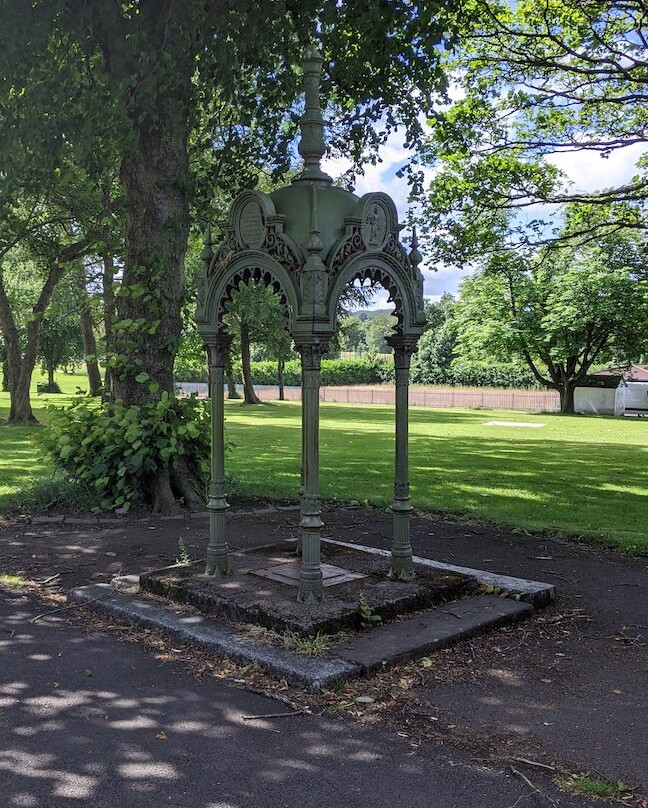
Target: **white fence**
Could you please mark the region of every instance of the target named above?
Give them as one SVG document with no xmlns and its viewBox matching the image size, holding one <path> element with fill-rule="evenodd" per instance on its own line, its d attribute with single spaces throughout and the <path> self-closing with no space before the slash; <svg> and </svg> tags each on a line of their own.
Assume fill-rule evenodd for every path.
<svg viewBox="0 0 648 808">
<path fill-rule="evenodd" d="M 410 406 L 445 408 L 473 408 L 506 409 L 527 412 L 559 412 L 559 395 L 554 391 L 507 390 L 488 388 L 452 388 L 411 386 L 409 396 Z M 358 404 L 373 404 L 394 405 L 394 387 L 390 385 L 383 386 L 344 386 L 320 388 L 320 401 L 327 402 Z M 262 401 L 273 401 L 279 398 L 279 386 L 256 385 L 255 390 Z M 207 394 L 207 384 L 181 383 L 177 385 L 182 395 L 196 393 L 200 396 Z M 301 401 L 301 387 L 287 386 L 284 390 L 285 399 L 289 401 Z"/>
</svg>

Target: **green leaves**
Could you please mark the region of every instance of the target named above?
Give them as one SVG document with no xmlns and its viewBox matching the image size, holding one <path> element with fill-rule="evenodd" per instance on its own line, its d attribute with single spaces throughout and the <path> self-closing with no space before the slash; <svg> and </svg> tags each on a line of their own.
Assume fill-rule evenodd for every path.
<svg viewBox="0 0 648 808">
<path fill-rule="evenodd" d="M 180 458 L 187 462 L 190 470 L 200 479 L 205 480 L 209 464 L 210 435 L 208 405 L 194 398 L 176 399 L 164 394 L 159 401 L 148 405 L 127 407 L 119 403 L 98 405 L 89 400 L 79 400 L 66 410 L 52 407 L 49 424 L 38 437 L 42 450 L 72 479 L 82 481 L 96 490 L 100 498 L 100 509 L 107 510 L 120 507 L 126 510 L 144 497 L 146 476 L 160 468 L 175 468 Z"/>
<path fill-rule="evenodd" d="M 526 362 L 539 382 L 564 393 L 590 371 L 593 364 L 611 362 L 621 364 L 637 360 L 648 346 L 648 279 L 646 246 L 638 232 L 613 228 L 609 234 L 588 245 L 577 247 L 568 243 L 559 248 L 555 246 L 528 258 L 502 245 L 499 251 L 488 257 L 477 274 L 463 282 L 456 310 L 460 355 L 472 360 L 488 357 L 499 360 L 519 359 Z M 597 206 L 589 221 L 605 226 L 615 215 Z M 574 211 L 567 209 L 567 220 L 571 223 Z"/>
<path fill-rule="evenodd" d="M 453 103 L 429 119 L 430 132 L 420 151 L 423 164 L 436 168 L 425 204 L 425 221 L 431 234 L 428 246 L 442 260 L 463 264 L 493 248 L 490 219 L 499 212 L 520 211 L 509 226 L 509 237 L 519 244 L 536 243 L 557 237 L 555 220 L 561 217 L 560 207 L 538 208 L 533 203 L 562 203 L 593 200 L 598 203 L 621 201 L 638 202 L 643 211 L 639 219 L 627 209 L 616 208 L 617 223 L 630 227 L 645 227 L 648 186 L 644 165 L 632 181 L 617 178 L 610 170 L 597 188 L 591 172 L 581 178 L 581 187 L 570 186 L 566 175 L 572 154 L 579 165 L 595 168 L 594 163 L 627 146 L 648 147 L 648 76 L 642 32 L 645 10 L 642 3 L 586 2 L 579 3 L 490 0 L 486 3 L 476 1 L 466 4 L 466 26 L 459 49 L 445 62 L 458 86 Z M 593 221 L 585 228 L 581 242 L 601 230 L 600 222 Z M 562 240 L 580 240 L 575 230 L 560 233 Z"/>
</svg>

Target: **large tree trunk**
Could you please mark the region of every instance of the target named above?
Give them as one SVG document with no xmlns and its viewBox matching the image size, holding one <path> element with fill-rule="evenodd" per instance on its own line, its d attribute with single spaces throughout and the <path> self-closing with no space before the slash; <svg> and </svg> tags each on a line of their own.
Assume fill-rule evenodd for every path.
<svg viewBox="0 0 648 808">
<path fill-rule="evenodd" d="M 571 382 L 567 382 L 559 389 L 560 401 L 560 409 L 562 414 L 574 414 L 574 398 L 575 384 Z"/>
<path fill-rule="evenodd" d="M 174 395 L 173 368 L 182 326 L 180 312 L 183 293 L 184 262 L 189 230 L 187 143 L 190 123 L 189 106 L 195 89 L 192 83 L 208 4 L 171 0 L 160 3 L 137 3 L 138 14 L 122 13 L 122 4 L 115 2 L 92 3 L 94 32 L 104 54 L 106 67 L 117 97 L 121 96 L 132 131 L 125 143 L 120 171 L 126 211 L 123 283 L 110 343 L 114 366 L 111 374 L 114 397 L 128 405 L 154 404 L 163 392 Z M 172 486 L 172 472 L 162 468 L 148 479 L 145 491 L 157 512 L 170 513 L 178 509 Z M 126 321 L 128 329 L 116 329 Z"/>
<path fill-rule="evenodd" d="M 244 404 L 260 404 L 261 402 L 255 392 L 251 375 L 250 360 L 250 345 L 248 325 L 244 317 L 241 320 L 240 331 L 241 359 L 244 393 Z"/>
<path fill-rule="evenodd" d="M 183 293 L 184 260 L 189 228 L 189 218 L 186 176 L 188 167 L 186 122 L 169 114 L 165 124 L 139 133 L 139 149 L 122 167 L 121 176 L 127 202 L 125 265 L 122 288 L 145 291 L 119 297 L 117 319 L 144 323 L 136 332 L 113 331 L 112 349 L 117 358 L 112 380 L 115 398 L 129 405 L 145 405 L 158 400 L 161 392 L 174 393 L 173 365 L 182 326 L 180 312 Z M 178 510 L 167 470 L 162 469 L 151 477 L 148 495 L 156 512 L 172 513 Z"/>
<path fill-rule="evenodd" d="M 18 333 L 3 284 L 0 281 L 0 326 L 7 351 L 9 370 L 10 407 L 9 422 L 16 424 L 27 424 L 36 422 L 30 403 L 30 385 L 38 353 L 41 324 L 55 288 L 61 277 L 68 263 L 78 258 L 86 252 L 90 244 L 90 240 L 85 238 L 64 248 L 51 265 L 37 301 L 34 305 L 26 329 L 25 349 L 21 355 Z"/>
<path fill-rule="evenodd" d="M 90 300 L 86 287 L 84 271 L 82 267 L 77 276 L 80 328 L 84 353 L 89 386 L 89 395 L 93 397 L 101 395 L 102 389 L 102 382 L 97 359 L 97 349 Z"/>
<path fill-rule="evenodd" d="M 125 265 L 122 288 L 136 289 L 137 293 L 119 297 L 117 320 L 141 321 L 143 325 L 135 331 L 113 333 L 113 350 L 119 359 L 112 378 L 116 397 L 129 405 L 149 403 L 158 399 L 161 391 L 173 394 L 173 365 L 182 326 L 180 312 L 183 290 L 184 260 L 189 228 L 189 218 L 186 176 L 188 167 L 186 122 L 169 114 L 165 124 L 139 133 L 139 150 L 124 162 L 121 173 L 127 205 L 125 251 Z M 136 380 L 143 372 L 148 376 L 144 382 Z M 151 389 L 151 383 L 157 383 L 158 389 Z"/>
<path fill-rule="evenodd" d="M 2 392 L 9 392 L 9 365 L 7 360 L 2 361 L 2 381 L 1 386 Z"/>
</svg>

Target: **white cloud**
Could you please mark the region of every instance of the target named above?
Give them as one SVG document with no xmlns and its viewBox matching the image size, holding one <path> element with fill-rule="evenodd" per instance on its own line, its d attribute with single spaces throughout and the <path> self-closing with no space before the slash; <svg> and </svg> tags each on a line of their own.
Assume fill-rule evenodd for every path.
<svg viewBox="0 0 648 808">
<path fill-rule="evenodd" d="M 547 156 L 547 161 L 557 167 L 565 173 L 572 185 L 571 192 L 590 192 L 616 186 L 630 181 L 636 172 L 636 163 L 639 158 L 646 150 L 645 144 L 635 144 L 612 152 L 609 157 L 603 158 L 597 153 L 584 151 L 569 153 L 560 153 Z"/>
<path fill-rule="evenodd" d="M 636 161 L 646 150 L 645 145 L 637 144 L 612 152 L 608 158 L 603 158 L 597 153 L 588 152 L 564 153 L 549 155 L 546 159 L 564 172 L 571 184 L 570 193 L 589 192 L 629 182 L 636 172 Z M 366 166 L 364 175 L 356 177 L 355 193 L 359 196 L 369 192 L 382 191 L 390 195 L 396 206 L 400 221 L 405 221 L 409 207 L 408 198 L 409 188 L 406 179 L 397 177 L 394 173 L 409 160 L 413 152 L 404 149 L 402 134 L 397 131 L 392 133 L 379 151 L 381 162 Z M 424 257 L 422 268 L 424 276 L 424 293 L 427 298 L 437 299 L 444 293 L 456 294 L 460 281 L 470 273 L 443 266 L 434 271 L 426 266 Z M 529 219 L 538 217 L 552 220 L 558 213 L 556 206 L 534 205 L 519 214 Z M 344 158 L 324 160 L 322 168 L 334 177 L 338 177 L 351 167 L 351 161 Z M 371 308 L 383 308 L 386 304 L 386 295 L 377 295 Z M 423 170 L 428 182 L 435 173 L 432 169 Z M 407 240 L 410 234 L 405 231 L 404 235 Z"/>
</svg>

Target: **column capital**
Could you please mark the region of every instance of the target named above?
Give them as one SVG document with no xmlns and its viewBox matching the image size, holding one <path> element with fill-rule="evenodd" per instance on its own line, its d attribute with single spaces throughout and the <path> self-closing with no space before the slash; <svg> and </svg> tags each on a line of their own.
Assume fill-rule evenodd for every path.
<svg viewBox="0 0 648 808">
<path fill-rule="evenodd" d="M 295 344 L 295 348 L 300 354 L 303 368 L 311 370 L 319 370 L 321 366 L 321 359 L 329 350 L 330 344 L 327 338 L 314 337 L 313 339 Z"/>
<path fill-rule="evenodd" d="M 394 352 L 394 361 L 396 369 L 409 369 L 410 365 L 411 357 L 417 349 L 418 343 L 418 337 L 414 337 L 399 335 L 394 335 L 386 339 L 387 344 L 393 348 Z"/>
<path fill-rule="evenodd" d="M 208 355 L 210 365 L 215 366 L 224 366 L 229 348 L 233 338 L 229 335 L 224 333 L 216 334 L 202 335 L 203 343 Z"/>
</svg>

